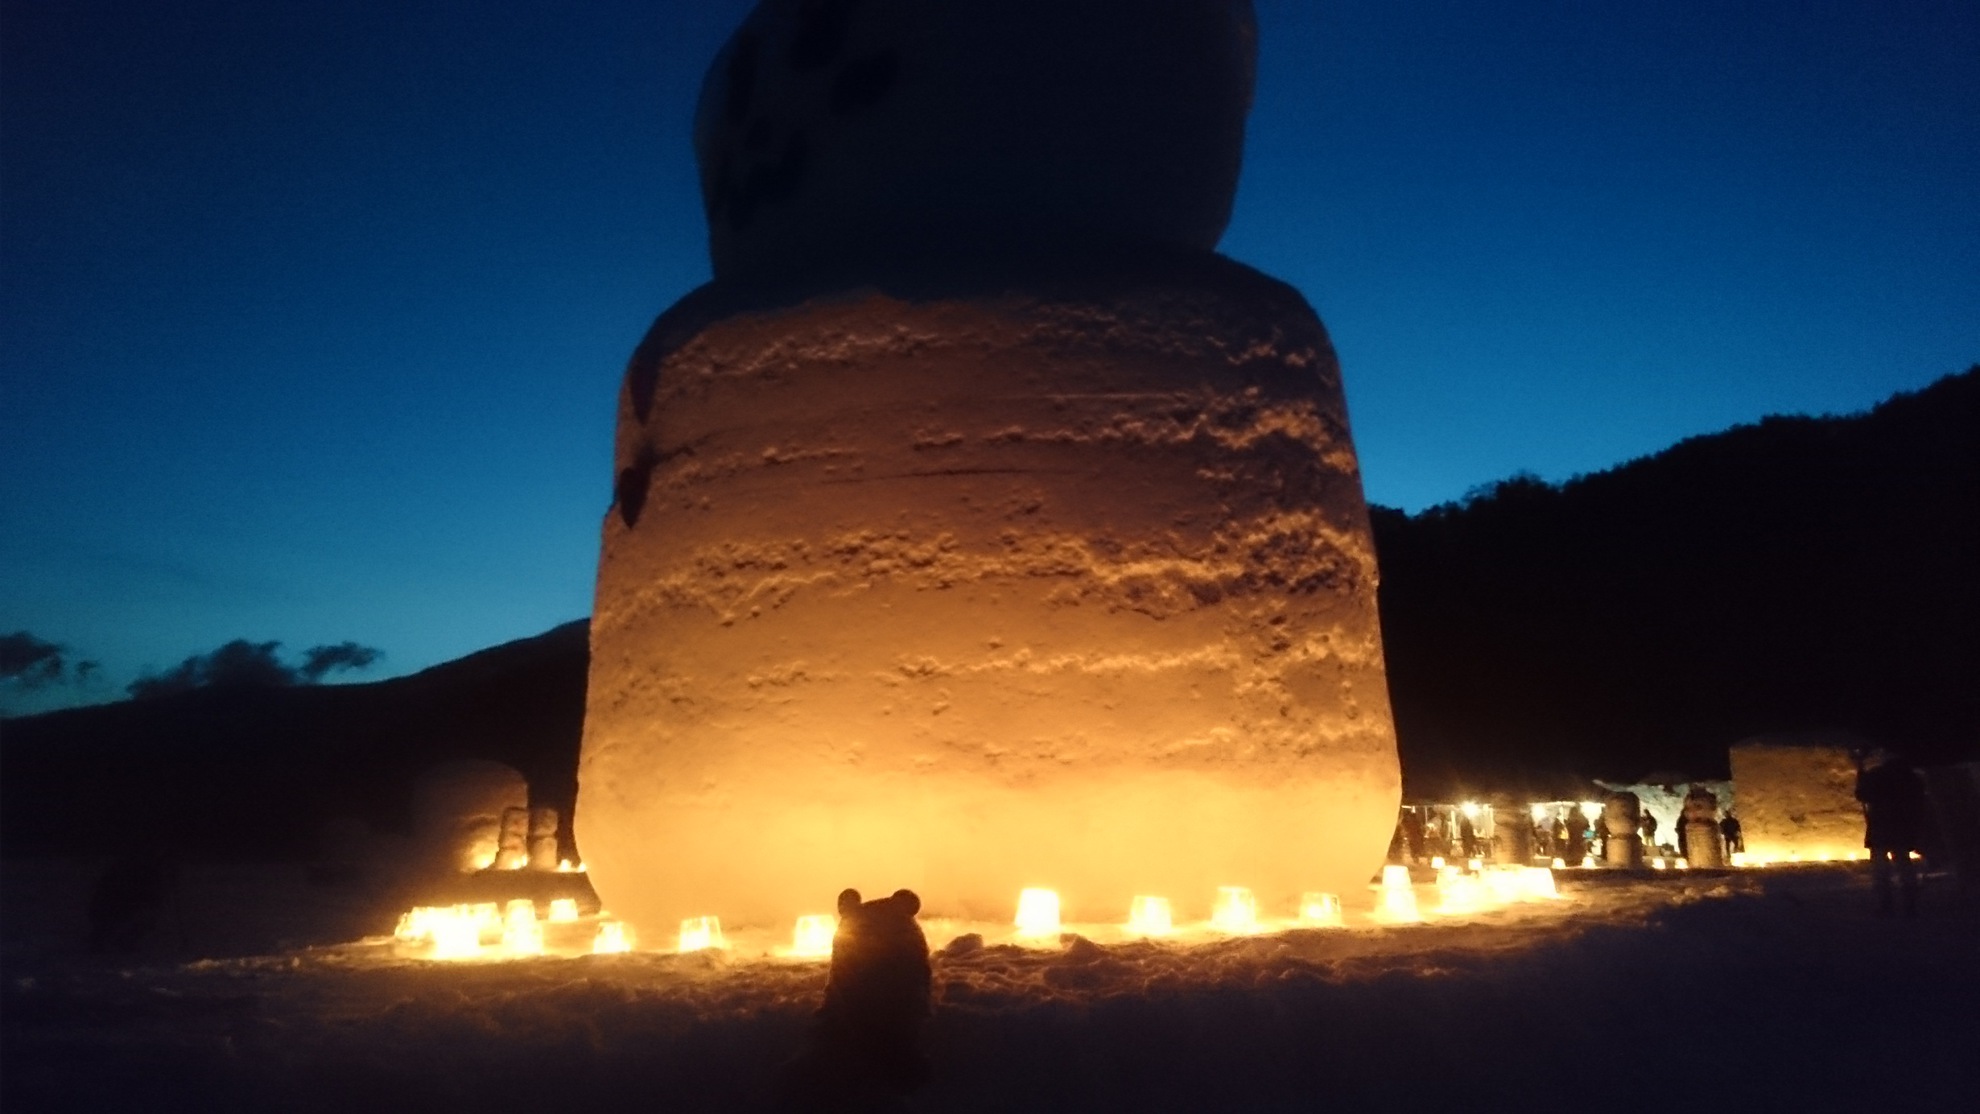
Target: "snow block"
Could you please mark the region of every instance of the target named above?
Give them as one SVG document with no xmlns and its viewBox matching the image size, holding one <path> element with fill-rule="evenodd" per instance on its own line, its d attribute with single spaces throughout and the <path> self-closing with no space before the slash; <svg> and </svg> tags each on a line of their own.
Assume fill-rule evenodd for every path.
<svg viewBox="0 0 1980 1114">
<path fill-rule="evenodd" d="M 1748 857 L 1765 861 L 1833 859 L 1855 857 L 1864 846 L 1864 811 L 1854 795 L 1857 768 L 1847 746 L 1747 741 L 1731 746 L 1729 756 L 1737 810 Z"/>
<path fill-rule="evenodd" d="M 1219 886 L 1249 886 L 1266 916 L 1291 915 L 1302 891 L 1360 892 L 1381 863 L 1400 801 L 1399 770 L 1377 619 L 1375 557 L 1334 354 L 1318 318 L 1291 287 L 1201 252 L 978 287 L 846 288 L 775 305 L 750 305 L 718 287 L 695 293 L 658 322 L 629 369 L 617 419 L 617 496 L 604 521 L 575 831 L 601 901 L 648 939 L 669 939 L 683 917 L 717 914 L 728 925 L 789 925 L 820 891 L 912 887 L 931 915 L 1007 920 L 1023 887 L 1056 887 L 1069 920 L 1122 921 L 1135 894 L 1168 896 L 1179 919 L 1205 919 Z"/>
</svg>

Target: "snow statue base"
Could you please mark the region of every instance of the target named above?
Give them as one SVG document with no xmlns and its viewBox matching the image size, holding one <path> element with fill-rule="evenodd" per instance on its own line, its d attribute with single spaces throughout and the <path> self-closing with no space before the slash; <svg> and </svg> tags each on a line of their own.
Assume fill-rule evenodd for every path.
<svg viewBox="0 0 1980 1114">
<path fill-rule="evenodd" d="M 1249 887 L 1265 917 L 1294 916 L 1302 892 L 1359 892 L 1380 865 L 1397 814 L 1399 774 L 1376 615 L 1374 554 L 1335 361 L 1323 327 L 1294 290 L 1212 253 L 1231 210 L 1252 83 L 1255 25 L 1249 0 L 877 0 L 859 5 L 761 0 L 709 70 L 695 132 L 715 280 L 662 316 L 634 357 L 620 401 L 614 504 L 603 531 L 575 832 L 601 901 L 650 940 L 670 938 L 682 918 L 713 915 L 730 925 L 786 926 L 843 890 L 917 892 L 928 914 L 1008 922 L 1022 889 L 1056 889 L 1067 921 L 1123 922 L 1136 896 L 1166 897 L 1181 920 L 1207 919 L 1220 887 Z"/>
<path fill-rule="evenodd" d="M 867 289 L 757 312 L 729 312 L 711 287 L 662 317 L 629 373 L 617 435 L 621 485 L 602 540 L 576 827 L 592 880 L 605 906 L 652 938 L 690 915 L 717 914 L 728 924 L 787 922 L 843 888 L 916 890 L 930 913 L 1006 921 L 1025 886 L 1056 887 L 1070 920 L 1122 921 L 1138 893 L 1169 897 L 1180 919 L 1206 918 L 1219 886 L 1250 886 L 1267 916 L 1292 914 L 1302 891 L 1357 892 L 1381 864 L 1401 790 L 1376 614 L 1374 555 L 1334 357 L 1320 323 L 1293 289 L 1209 254 L 1030 284 L 1034 293 L 903 298 Z"/>
</svg>

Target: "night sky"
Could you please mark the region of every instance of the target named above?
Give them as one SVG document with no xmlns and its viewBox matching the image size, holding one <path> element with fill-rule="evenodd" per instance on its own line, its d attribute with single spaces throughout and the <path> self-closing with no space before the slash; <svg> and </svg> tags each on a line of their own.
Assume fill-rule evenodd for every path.
<svg viewBox="0 0 1980 1114">
<path fill-rule="evenodd" d="M 582 4 L 425 0 L 4 1 L 0 31 L 0 634 L 23 629 L 103 666 L 88 682 L 0 690 L 0 712 L 117 698 L 131 678 L 238 637 L 302 648 L 353 638 L 388 655 L 361 679 L 407 672 L 589 613 L 600 519 L 609 502 L 613 409 L 623 362 L 653 316 L 709 274 L 688 127 L 702 71 L 749 0 L 589 0 Z M 1339 350 L 1370 500 L 1416 511 L 1522 469 L 1563 480 L 1768 414 L 1854 412 L 1980 360 L 1980 12 L 1970 0 L 1324 3 L 1260 0 L 1261 66 L 1237 210 L 1221 250 L 1295 284 L 1323 315 Z"/>
</svg>

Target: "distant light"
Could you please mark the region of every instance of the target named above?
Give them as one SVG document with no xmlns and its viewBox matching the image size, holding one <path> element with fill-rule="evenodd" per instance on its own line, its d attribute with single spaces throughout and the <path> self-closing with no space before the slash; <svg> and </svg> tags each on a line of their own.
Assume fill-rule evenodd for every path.
<svg viewBox="0 0 1980 1114">
<path fill-rule="evenodd" d="M 1173 930 L 1172 909 L 1166 897 L 1137 895 L 1132 898 L 1127 927 L 1128 932 L 1145 936 L 1169 935 Z"/>
<path fill-rule="evenodd" d="M 799 915 L 794 926 L 791 956 L 801 958 L 825 958 L 831 956 L 837 925 L 837 917 L 829 914 Z"/>
<path fill-rule="evenodd" d="M 1019 936 L 1032 937 L 1056 936 L 1060 931 L 1060 908 L 1059 897 L 1055 891 L 1041 888 L 1028 888 L 1021 891 L 1015 921 Z"/>
<path fill-rule="evenodd" d="M 576 900 L 572 898 L 558 898 L 551 901 L 548 914 L 548 920 L 554 923 L 565 923 L 574 922 L 579 919 L 579 910 Z"/>
<path fill-rule="evenodd" d="M 618 921 L 605 920 L 600 922 L 593 943 L 592 950 L 594 954 L 611 954 L 626 953 L 632 951 L 632 935 L 627 925 Z"/>
<path fill-rule="evenodd" d="M 1663 857 L 1655 857 L 1651 859 L 1650 865 L 1653 870 L 1662 870 L 1666 869 L 1668 865 Z"/>
<path fill-rule="evenodd" d="M 1555 870 L 1567 869 L 1566 861 L 1561 857 L 1556 856 L 1551 861 L 1551 868 Z"/>
<path fill-rule="evenodd" d="M 1385 889 L 1398 887 L 1407 888 L 1411 885 L 1411 879 L 1408 867 L 1397 864 L 1388 864 L 1383 867 L 1381 884 Z"/>
<path fill-rule="evenodd" d="M 533 901 L 526 899 L 515 899 L 507 903 L 504 914 L 502 934 L 502 944 L 505 951 L 517 955 L 541 955 L 544 949 L 544 939 L 541 927 L 537 920 Z"/>
<path fill-rule="evenodd" d="M 722 932 L 719 919 L 715 916 L 701 916 L 684 919 L 681 924 L 678 947 L 678 951 L 684 954 L 697 951 L 727 948 Z"/>
<path fill-rule="evenodd" d="M 1467 869 L 1473 873 L 1480 873 L 1483 869 L 1483 860 L 1480 858 L 1470 858 L 1467 863 Z"/>
<path fill-rule="evenodd" d="M 1232 934 L 1243 935 L 1253 934 L 1259 931 L 1256 900 L 1251 890 L 1244 887 L 1218 887 L 1218 895 L 1211 919 L 1212 925 L 1220 931 Z"/>
<path fill-rule="evenodd" d="M 1603 805 L 1596 802 L 1582 802 L 1579 806 L 1579 810 L 1586 820 L 1592 823 L 1600 818 L 1603 812 Z"/>
<path fill-rule="evenodd" d="M 1593 855 L 1584 855 L 1579 865 L 1582 869 L 1594 869 L 1598 867 L 1597 861 Z"/>
<path fill-rule="evenodd" d="M 1559 895 L 1553 870 L 1542 867 L 1526 867 L 1524 871 L 1524 886 L 1525 896 L 1530 900 L 1556 900 Z"/>
<path fill-rule="evenodd" d="M 1433 856 L 1430 861 L 1430 865 L 1433 870 L 1441 871 L 1446 867 L 1446 860 L 1441 856 Z"/>
<path fill-rule="evenodd" d="M 1309 926 L 1333 927 L 1344 923 L 1340 898 L 1335 894 L 1322 892 L 1309 892 L 1302 894 L 1299 911 L 1299 918 L 1302 923 Z"/>
<path fill-rule="evenodd" d="M 1548 805 L 1536 803 L 1531 806 L 1531 814 L 1534 822 L 1537 824 L 1545 821 L 1549 815 L 1551 811 Z"/>
<path fill-rule="evenodd" d="M 1684 857 L 1679 857 L 1674 860 L 1674 868 L 1680 870 L 1687 870 L 1690 866 L 1688 859 Z"/>
<path fill-rule="evenodd" d="M 1460 806 L 1462 813 L 1468 818 L 1475 819 L 1480 815 L 1481 807 L 1477 802 L 1465 802 Z"/>
</svg>

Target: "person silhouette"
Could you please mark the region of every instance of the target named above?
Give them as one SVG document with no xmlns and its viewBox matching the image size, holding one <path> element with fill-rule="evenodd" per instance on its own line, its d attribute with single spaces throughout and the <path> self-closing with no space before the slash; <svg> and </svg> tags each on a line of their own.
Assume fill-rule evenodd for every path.
<svg viewBox="0 0 1980 1114">
<path fill-rule="evenodd" d="M 1911 854 L 1921 848 L 1926 805 L 1923 783 L 1915 768 L 1899 754 L 1880 752 L 1859 760 L 1855 797 L 1863 804 L 1865 816 L 1865 846 L 1869 849 L 1873 868 L 1873 883 L 1881 916 L 1893 915 L 1892 874 L 1896 874 L 1905 916 L 1917 916 L 1918 874 Z"/>
</svg>

